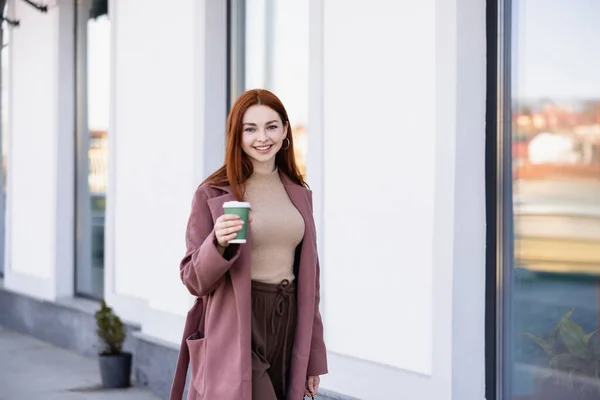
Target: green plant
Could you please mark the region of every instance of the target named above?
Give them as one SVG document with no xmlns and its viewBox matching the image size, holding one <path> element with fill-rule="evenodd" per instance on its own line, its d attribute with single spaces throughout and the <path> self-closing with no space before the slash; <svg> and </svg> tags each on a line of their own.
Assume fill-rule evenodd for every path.
<svg viewBox="0 0 600 400">
<path fill-rule="evenodd" d="M 565 313 L 553 329 L 548 337 L 538 337 L 528 333 L 523 334 L 542 348 L 547 357 L 550 368 L 540 375 L 541 380 L 553 379 L 555 384 L 572 389 L 578 386 L 583 392 L 595 391 L 600 392 L 600 346 L 592 339 L 600 329 L 586 334 L 581 326 L 569 319 L 574 311 L 573 309 Z"/>
<path fill-rule="evenodd" d="M 114 312 L 111 307 L 107 306 L 106 302 L 102 300 L 100 309 L 95 314 L 97 325 L 97 334 L 102 342 L 102 349 L 100 352 L 101 355 L 116 355 L 121 354 L 123 344 L 126 337 L 125 327 L 120 319 Z"/>
</svg>

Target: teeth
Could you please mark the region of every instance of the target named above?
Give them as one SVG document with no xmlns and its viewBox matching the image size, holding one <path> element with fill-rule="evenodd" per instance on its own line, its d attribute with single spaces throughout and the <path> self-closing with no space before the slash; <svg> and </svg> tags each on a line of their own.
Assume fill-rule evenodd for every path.
<svg viewBox="0 0 600 400">
<path fill-rule="evenodd" d="M 270 148 L 270 144 L 269 146 L 255 147 L 259 150 L 268 150 L 266 149 Z"/>
</svg>

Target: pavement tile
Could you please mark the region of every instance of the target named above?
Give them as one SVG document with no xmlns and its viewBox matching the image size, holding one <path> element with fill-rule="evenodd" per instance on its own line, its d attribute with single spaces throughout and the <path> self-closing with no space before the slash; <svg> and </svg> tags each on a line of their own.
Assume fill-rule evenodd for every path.
<svg viewBox="0 0 600 400">
<path fill-rule="evenodd" d="M 132 388 L 116 390 L 105 390 L 100 387 L 100 377 L 97 360 L 83 356 L 7 329 L 0 326 L 0 400 L 27 400 L 31 399 L 52 400 L 157 400 L 158 398 L 148 392 L 138 388 Z"/>
</svg>

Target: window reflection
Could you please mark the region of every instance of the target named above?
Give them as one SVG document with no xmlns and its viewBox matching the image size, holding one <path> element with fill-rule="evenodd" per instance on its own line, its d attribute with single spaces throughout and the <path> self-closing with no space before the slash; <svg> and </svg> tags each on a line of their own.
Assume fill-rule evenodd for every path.
<svg viewBox="0 0 600 400">
<path fill-rule="evenodd" d="M 107 14 L 107 2 L 103 0 L 77 0 L 77 166 L 77 203 L 76 294 L 96 298 L 102 298 L 104 293 L 104 242 L 105 208 L 109 117 L 110 57 L 110 21 Z"/>
<path fill-rule="evenodd" d="M 2 21 L 2 26 L 1 41 L 2 45 L 0 58 L 1 58 L 0 70 L 1 72 L 1 95 L 0 105 L 1 103 L 0 116 L 1 123 L 0 130 L 0 143 L 2 162 L 2 189 L 0 201 L 0 276 L 4 276 L 4 243 L 6 207 L 7 171 L 8 137 L 8 120 L 9 114 L 8 110 L 9 90 L 9 57 L 9 37 L 8 24 Z M 5 16 L 8 8 L 5 6 L 3 12 Z"/>
<path fill-rule="evenodd" d="M 600 399 L 600 342 L 594 333 L 599 326 L 600 316 L 600 77 L 600 25 L 596 22 L 600 14 L 600 2 L 588 0 L 547 2 L 542 0 L 513 1 L 513 108 L 512 131 L 514 235 L 514 272 L 510 350 L 511 399 L 530 400 L 577 400 Z"/>
<path fill-rule="evenodd" d="M 234 8 L 233 14 L 241 16 L 242 21 L 233 21 L 232 31 L 236 32 L 243 25 L 243 44 L 234 45 L 232 51 L 237 53 L 230 58 L 237 63 L 243 63 L 242 69 L 238 64 L 231 69 L 244 75 L 230 77 L 230 81 L 243 83 L 233 95 L 232 102 L 245 90 L 260 88 L 268 89 L 276 94 L 286 106 L 292 126 L 295 155 L 301 174 L 306 175 L 308 94 L 309 30 L 309 0 L 294 1 L 246 0 L 242 2 L 230 2 Z"/>
</svg>

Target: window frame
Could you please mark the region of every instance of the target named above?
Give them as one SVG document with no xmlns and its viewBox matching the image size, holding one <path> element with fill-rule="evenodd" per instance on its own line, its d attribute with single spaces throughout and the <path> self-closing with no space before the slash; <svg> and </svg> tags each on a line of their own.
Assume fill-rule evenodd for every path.
<svg viewBox="0 0 600 400">
<path fill-rule="evenodd" d="M 511 358 L 508 333 L 511 329 L 511 297 L 513 274 L 512 262 L 514 253 L 512 203 L 512 130 L 511 126 L 512 112 L 511 102 L 512 98 L 511 86 L 512 78 L 512 0 L 487 0 L 486 28 L 488 53 L 487 72 L 486 129 L 486 255 L 486 364 L 486 399 L 491 400 L 502 400 L 507 396 L 506 389 L 510 387 L 510 375 L 506 372 Z"/>
</svg>

